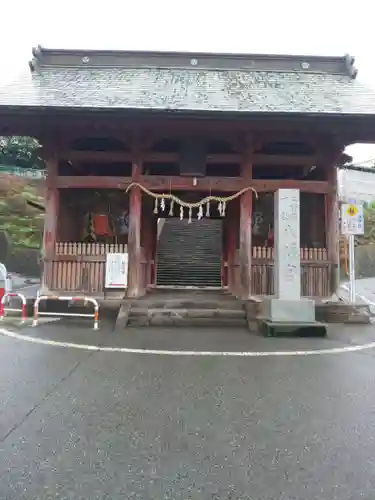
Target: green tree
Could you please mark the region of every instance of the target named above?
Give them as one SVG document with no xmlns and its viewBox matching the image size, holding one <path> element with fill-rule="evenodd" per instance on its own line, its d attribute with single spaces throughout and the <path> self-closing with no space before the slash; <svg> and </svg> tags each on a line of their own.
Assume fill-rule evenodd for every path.
<svg viewBox="0 0 375 500">
<path fill-rule="evenodd" d="M 43 205 L 43 183 L 6 174 L 0 174 L 0 230 L 6 231 L 11 238 L 13 244 L 33 248 L 39 248 L 42 240 L 44 214 L 30 206 L 27 202 L 29 201 L 38 203 Z"/>
<path fill-rule="evenodd" d="M 16 166 L 27 169 L 44 169 L 45 165 L 43 160 L 40 156 L 40 146 L 37 140 L 31 137 L 17 136 L 12 136 L 8 137 L 0 136 L 0 165 L 9 165 Z"/>
<path fill-rule="evenodd" d="M 364 235 L 356 237 L 356 245 L 366 245 L 375 243 L 375 202 L 364 203 L 364 224 L 365 228 Z"/>
</svg>

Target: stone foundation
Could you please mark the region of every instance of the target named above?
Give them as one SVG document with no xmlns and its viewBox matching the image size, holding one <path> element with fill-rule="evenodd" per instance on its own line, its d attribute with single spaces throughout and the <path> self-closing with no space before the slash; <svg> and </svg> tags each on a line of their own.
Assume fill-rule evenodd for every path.
<svg viewBox="0 0 375 500">
<path fill-rule="evenodd" d="M 370 324 L 371 315 L 369 305 L 347 304 L 340 302 L 328 302 L 326 303 L 317 303 L 315 307 L 317 321 L 329 323 L 358 324 Z"/>
<path fill-rule="evenodd" d="M 315 303 L 315 317 L 316 321 L 321 323 L 352 324 L 370 324 L 371 313 L 368 305 L 352 305 L 339 302 L 327 302 L 325 303 Z M 252 298 L 244 304 L 249 331 L 253 333 L 260 333 L 260 324 L 263 319 L 262 312 L 263 308 L 262 304 L 263 300 L 260 298 Z"/>
<path fill-rule="evenodd" d="M 116 329 L 120 329 L 129 326 L 180 326 L 237 327 L 246 327 L 246 314 L 242 302 L 225 292 L 203 291 L 174 290 L 170 291 L 154 291 L 139 299 L 130 302 L 124 301 L 119 314 Z"/>
</svg>

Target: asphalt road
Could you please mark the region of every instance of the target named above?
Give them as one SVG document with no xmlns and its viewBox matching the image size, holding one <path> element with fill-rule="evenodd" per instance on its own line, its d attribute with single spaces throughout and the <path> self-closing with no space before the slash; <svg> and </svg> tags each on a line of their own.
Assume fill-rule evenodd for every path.
<svg viewBox="0 0 375 500">
<path fill-rule="evenodd" d="M 238 357 L 171 356 L 117 352 L 102 352 L 35 344 L 0 336 L 0 498 L 7 500 L 102 500 L 133 499 L 268 500 L 373 499 L 375 487 L 375 445 L 374 441 L 375 387 L 375 350 L 306 356 Z M 252 349 L 319 348 L 345 346 L 358 342 L 375 341 L 374 327 L 366 327 L 360 332 L 346 327 L 333 333 L 328 340 L 279 340 L 254 337 L 243 331 L 176 330 L 130 331 L 116 335 L 103 329 L 97 333 L 63 323 L 45 326 L 33 331 L 36 337 L 83 341 L 147 348 L 151 345 L 170 346 L 228 346 Z"/>
</svg>

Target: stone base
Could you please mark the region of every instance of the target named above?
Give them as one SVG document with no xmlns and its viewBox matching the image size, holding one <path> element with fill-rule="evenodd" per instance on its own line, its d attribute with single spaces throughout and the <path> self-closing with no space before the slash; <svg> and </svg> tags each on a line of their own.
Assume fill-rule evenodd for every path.
<svg viewBox="0 0 375 500">
<path fill-rule="evenodd" d="M 132 326 L 192 326 L 227 327 L 246 327 L 246 322 L 245 311 L 242 309 L 237 309 L 231 310 L 227 309 L 189 308 L 149 308 L 145 309 L 138 306 L 130 309 L 127 325 Z"/>
<path fill-rule="evenodd" d="M 314 321 L 310 323 L 286 322 L 276 322 L 264 320 L 260 322 L 260 331 L 264 336 L 271 337 L 325 337 L 327 334 L 327 328 L 325 324 L 319 323 Z"/>
<path fill-rule="evenodd" d="M 316 304 L 316 320 L 329 323 L 356 324 L 369 324 L 371 321 L 371 314 L 369 306 L 365 304 L 348 304 L 341 302 L 325 302 L 327 303 Z"/>
<path fill-rule="evenodd" d="M 264 320 L 279 323 L 286 322 L 290 324 L 295 322 L 298 323 L 311 323 L 315 322 L 315 304 L 314 300 L 302 299 L 294 301 L 274 298 L 268 298 L 270 299 L 265 299 L 262 305 L 262 310 L 261 315 Z"/>
</svg>

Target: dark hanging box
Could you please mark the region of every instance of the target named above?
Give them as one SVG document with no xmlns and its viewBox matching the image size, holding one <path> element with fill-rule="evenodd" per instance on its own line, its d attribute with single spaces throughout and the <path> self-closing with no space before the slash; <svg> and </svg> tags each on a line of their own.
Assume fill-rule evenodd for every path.
<svg viewBox="0 0 375 500">
<path fill-rule="evenodd" d="M 180 152 L 180 176 L 203 177 L 206 173 L 206 146 L 204 141 L 198 138 L 190 138 L 184 140 L 181 145 Z"/>
</svg>

